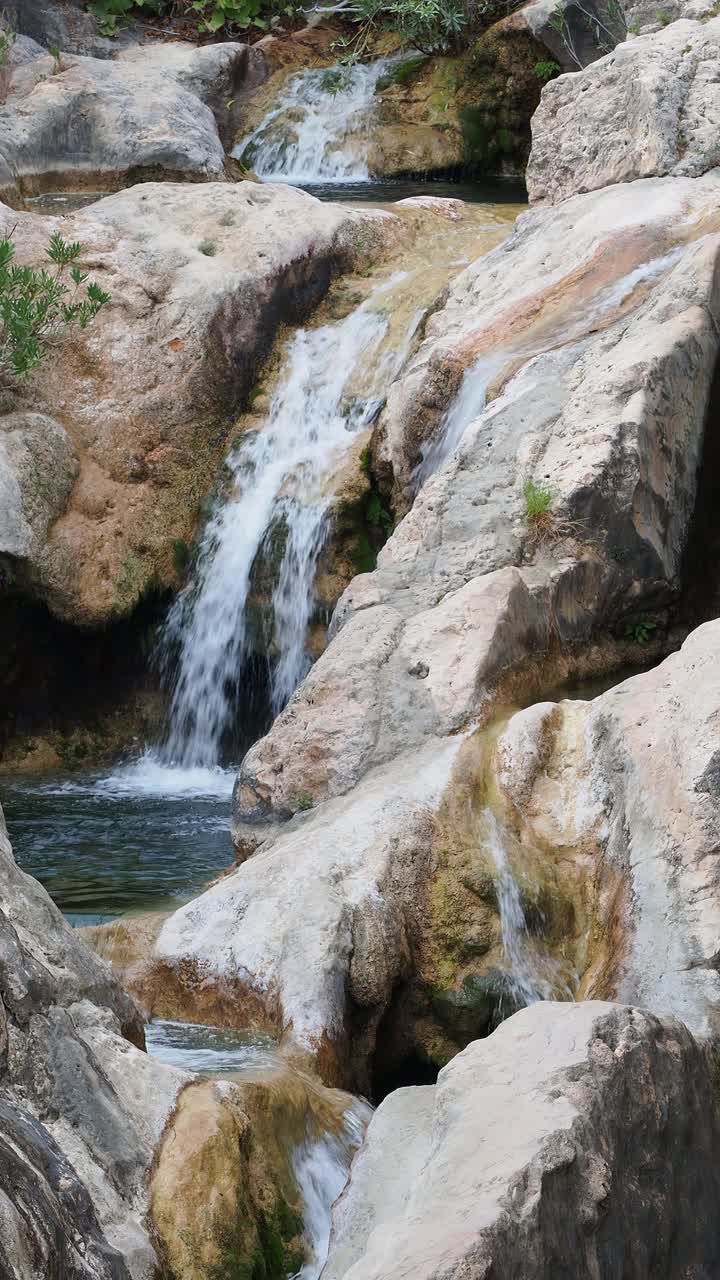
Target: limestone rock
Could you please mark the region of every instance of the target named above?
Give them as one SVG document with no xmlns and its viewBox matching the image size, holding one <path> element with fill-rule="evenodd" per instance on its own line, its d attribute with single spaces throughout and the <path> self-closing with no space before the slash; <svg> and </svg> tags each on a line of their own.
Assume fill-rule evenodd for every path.
<svg viewBox="0 0 720 1280">
<path fill-rule="evenodd" d="M 356 577 L 340 600 L 331 627 L 331 643 L 264 739 L 255 744 L 241 765 L 235 805 L 237 827 L 286 815 L 293 795 L 308 790 L 317 800 L 349 790 L 367 770 L 432 735 L 450 733 L 485 713 L 492 686 L 507 671 L 547 649 L 551 625 L 564 640 L 588 639 L 594 623 L 616 616 L 647 594 L 668 599 L 676 589 L 693 504 L 705 415 L 717 345 L 714 327 L 720 301 L 716 288 L 717 236 L 686 241 L 701 230 L 720 189 L 715 174 L 698 182 L 652 182 L 616 187 L 523 216 L 510 240 L 465 271 L 451 287 L 446 305 L 428 321 L 424 345 L 390 392 L 376 449 L 395 477 L 398 506 L 418 488 L 418 471 L 444 431 L 458 431 L 456 448 L 426 481 L 379 557 L 376 572 Z M 530 475 L 551 489 L 560 535 L 549 548 L 528 554 L 528 524 L 523 512 L 523 483 Z M 465 416 L 457 427 L 441 413 L 469 366 L 471 373 L 457 401 Z"/>
<path fill-rule="evenodd" d="M 681 20 L 662 30 L 621 45 L 578 76 L 562 76 L 546 85 L 532 123 L 533 145 L 527 173 L 528 194 L 532 203 L 544 201 L 555 204 L 575 194 L 641 178 L 675 175 L 699 176 L 720 164 L 718 68 L 720 64 L 720 18 L 703 23 Z"/>
<path fill-rule="evenodd" d="M 117 52 L 118 42 L 102 36 L 95 19 L 88 10 L 83 0 L 7 0 L 3 10 L 16 31 L 37 41 L 47 49 L 54 46 L 70 53 L 110 58 Z M 123 32 L 120 37 L 121 42 L 130 37 Z"/>
<path fill-rule="evenodd" d="M 80 623 L 101 623 L 131 610 L 149 583 L 176 583 L 172 543 L 192 536 L 199 507 L 211 485 L 235 416 L 255 380 L 258 364 L 267 354 L 279 324 L 303 319 L 325 292 L 334 275 L 370 253 L 381 252 L 403 224 L 384 212 L 356 212 L 322 203 L 300 191 L 245 182 L 236 184 L 145 184 L 117 194 L 63 220 L 0 209 L 0 234 L 14 227 L 18 261 L 41 263 L 52 230 L 84 244 L 83 263 L 113 299 L 92 326 L 62 338 L 60 361 L 49 361 L 8 400 L 0 441 L 3 490 L 9 495 L 0 520 L 4 550 L 22 558 L 22 573 L 59 616 Z M 68 487 L 80 468 L 68 500 Z"/>
<path fill-rule="evenodd" d="M 720 1263 L 713 1213 L 719 1189 L 715 1155 L 719 1136 L 711 1058 L 680 1022 L 622 1006 L 589 1002 L 578 1005 L 539 1003 L 513 1016 L 486 1040 L 473 1043 L 441 1072 L 436 1086 L 399 1089 L 386 1099 L 372 1119 L 364 1147 L 353 1164 L 350 1185 L 336 1206 L 330 1254 L 322 1280 L 459 1280 L 463 1277 L 518 1276 L 531 1280 L 562 1274 L 577 1276 L 622 1274 L 633 1280 L 714 1275 Z"/>
<path fill-rule="evenodd" d="M 696 629 L 677 652 L 651 671 L 628 679 L 590 702 L 570 702 L 514 715 L 498 744 L 503 764 L 498 780 L 515 816 L 507 819 L 526 849 L 550 846 L 568 867 L 573 866 L 586 876 L 586 898 L 596 894 L 591 946 L 580 974 L 583 993 L 643 1004 L 660 1013 L 681 1017 L 695 1035 L 716 1035 L 720 1000 L 718 961 L 720 910 L 716 871 L 718 770 L 717 725 L 720 721 L 720 682 L 716 660 L 720 624 L 712 621 Z"/>
<path fill-rule="evenodd" d="M 589 4 L 566 0 L 530 0 L 512 13 L 504 22 L 509 29 L 524 27 L 536 41 L 543 45 L 563 70 L 574 72 L 584 68 L 613 49 L 626 38 L 626 18 L 622 7 L 618 4 L 596 0 Z"/>
<path fill-rule="evenodd" d="M 13 71 L 4 105 L 0 109 L 0 157 L 14 175 L 13 187 L 0 196 L 81 187 L 111 189 L 144 179 L 225 180 L 225 152 L 221 136 L 230 137 L 235 119 L 227 104 L 240 98 L 245 87 L 263 77 L 262 59 L 243 44 L 226 44 L 201 48 L 173 43 L 128 48 L 111 61 L 61 54 L 59 67 L 47 53 Z"/>
</svg>

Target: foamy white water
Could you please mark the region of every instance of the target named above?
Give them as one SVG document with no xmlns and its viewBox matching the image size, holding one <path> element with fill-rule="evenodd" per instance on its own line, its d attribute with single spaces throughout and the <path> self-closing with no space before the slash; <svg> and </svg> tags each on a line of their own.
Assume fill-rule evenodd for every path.
<svg viewBox="0 0 720 1280">
<path fill-rule="evenodd" d="M 378 353 L 390 321 L 381 297 L 403 278 L 400 272 L 381 284 L 364 303 L 342 321 L 318 329 L 297 331 L 290 344 L 284 377 L 272 401 L 267 421 L 258 432 L 248 433 L 226 462 L 231 475 L 231 493 L 218 503 L 203 533 L 193 580 L 174 602 L 160 640 L 165 652 L 178 657 L 171 699 L 169 736 L 159 756 L 163 765 L 210 769 L 217 767 L 223 734 L 232 717 L 236 691 L 248 650 L 246 606 L 254 561 L 270 532 L 283 549 L 273 600 L 275 662 L 270 676 L 273 710 L 279 710 L 309 668 L 304 642 L 312 608 L 317 559 L 325 539 L 330 498 L 327 481 L 334 464 L 349 445 L 352 434 L 367 424 L 378 411 L 387 377 L 387 357 Z M 360 367 L 363 371 L 362 394 L 350 394 L 350 386 Z"/>
<path fill-rule="evenodd" d="M 303 1202 L 304 1236 L 310 1259 L 295 1276 L 293 1280 L 319 1280 L 328 1255 L 332 1221 L 332 1207 L 346 1186 L 353 1157 L 361 1143 L 372 1113 L 371 1106 L 356 1098 L 345 1113 L 341 1133 L 326 1132 L 320 1135 L 309 1135 L 303 1144 L 293 1154 L 293 1168 Z"/>
<path fill-rule="evenodd" d="M 237 145 L 233 153 L 263 178 L 305 185 L 321 182 L 369 182 L 367 157 L 375 96 L 379 81 L 398 58 L 388 58 L 369 63 L 305 70 L 290 78 L 276 104 L 254 131 Z"/>
</svg>

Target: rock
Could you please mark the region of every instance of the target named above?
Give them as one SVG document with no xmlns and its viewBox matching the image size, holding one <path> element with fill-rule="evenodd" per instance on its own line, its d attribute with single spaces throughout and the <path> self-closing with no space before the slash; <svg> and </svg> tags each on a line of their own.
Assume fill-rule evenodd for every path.
<svg viewBox="0 0 720 1280">
<path fill-rule="evenodd" d="M 16 31 L 37 41 L 47 49 L 54 46 L 70 53 L 110 58 L 117 52 L 118 41 L 103 37 L 99 31 L 97 22 L 87 9 L 83 0 L 7 0 L 3 10 Z M 131 38 L 130 33 L 123 32 L 120 37 L 121 44 Z"/>
<path fill-rule="evenodd" d="M 441 1072 L 436 1086 L 398 1089 L 385 1100 L 372 1119 L 364 1146 L 353 1165 L 350 1184 L 335 1208 L 330 1254 L 322 1280 L 458 1280 L 462 1277 L 517 1276 L 533 1280 L 564 1273 L 575 1276 L 622 1274 L 635 1280 L 714 1275 L 720 1263 L 713 1211 L 718 1192 L 715 1154 L 719 1137 L 711 1057 L 680 1022 L 622 1006 L 589 1002 L 578 1005 L 539 1003 L 515 1015 L 486 1040 L 472 1044 Z"/>
<path fill-rule="evenodd" d="M 558 5 L 555 0 L 529 0 L 503 21 L 508 29 L 524 28 L 544 47 L 563 70 L 576 72 L 583 69 L 624 41 L 627 33 L 625 12 L 619 4 L 600 0 L 596 3 L 577 3 L 573 0 L 564 0 Z"/>
<path fill-rule="evenodd" d="M 41 555 L 51 527 L 65 509 L 78 472 L 78 458 L 71 441 L 61 424 L 43 414 L 29 412 L 9 414 L 0 419 L 0 552 L 19 560 L 32 561 Z"/>
<path fill-rule="evenodd" d="M 593 940 L 580 973 L 582 995 L 622 999 L 682 1018 L 694 1035 L 716 1035 L 720 1005 L 718 950 L 720 902 L 715 882 L 718 782 L 716 725 L 720 716 L 720 681 L 715 664 L 720 625 L 713 621 L 692 632 L 681 649 L 651 671 L 630 678 L 590 702 L 563 702 L 545 710 L 545 718 L 525 711 L 513 717 L 498 743 L 502 767 L 498 777 L 513 816 L 507 819 L 525 849 L 543 847 L 586 880 L 580 895 L 593 903 L 589 935 Z"/>
<path fill-rule="evenodd" d="M 198 185 L 145 184 L 107 198 L 66 219 L 0 210 L 0 234 L 13 228 L 19 262 L 41 262 L 52 230 L 84 244 L 83 262 L 113 300 L 88 330 L 63 337 L 61 364 L 48 361 L 6 402 L 12 413 L 1 421 L 2 487 L 9 497 L 0 524 L 4 551 L 18 559 L 22 576 L 59 617 L 82 624 L 99 624 L 131 611 L 144 591 L 177 582 L 172 545 L 179 539 L 189 541 L 239 408 L 250 391 L 279 325 L 303 319 L 325 292 L 333 276 L 405 234 L 401 220 L 383 212 L 359 212 L 323 204 L 298 190 L 247 183 Z"/>
<path fill-rule="evenodd" d="M 472 408 L 455 452 L 429 477 L 381 553 L 376 571 L 356 577 L 337 606 L 328 647 L 267 734 L 246 754 L 233 798 L 236 840 L 248 862 L 163 924 L 142 996 L 171 989 L 186 1016 L 211 1017 L 219 1006 L 230 1019 L 272 1026 L 313 1058 L 326 1077 L 363 1088 L 375 1069 L 386 1069 L 393 1024 L 422 1059 L 441 1064 L 472 1031 L 440 1022 L 432 992 L 462 997 L 465 980 L 506 968 L 493 889 L 475 891 L 497 875 L 486 853 L 478 797 L 484 795 L 492 734 L 484 730 L 500 704 L 528 701 L 553 678 L 556 646 L 571 656 L 632 611 L 671 602 L 679 590 L 717 344 L 716 235 L 703 235 L 720 191 L 716 173 L 700 179 L 646 181 L 573 198 L 556 209 L 538 209 L 520 218 L 514 237 L 456 279 L 445 303 L 428 321 L 424 342 L 390 395 L 377 448 L 396 472 L 399 493 L 413 489 L 413 440 L 437 429 L 444 385 L 458 386 L 462 369 L 480 357 L 496 398 Z M 594 911 L 610 910 L 619 875 L 608 876 L 600 902 L 588 895 L 586 843 L 570 870 L 546 858 L 547 831 L 519 892 L 558 993 L 599 978 L 617 934 L 607 935 L 590 964 L 584 944 Z M 538 546 L 530 536 L 522 492 L 528 474 L 552 487 L 558 535 Z M 536 753 L 514 777 L 526 794 L 538 761 L 546 760 L 552 727 L 542 715 Z M 298 815 L 300 796 L 312 798 L 311 810 Z"/>
<path fill-rule="evenodd" d="M 263 76 L 263 60 L 244 44 L 228 44 L 196 48 L 188 44 L 172 43 L 126 49 L 113 61 L 62 54 L 58 66 L 48 53 L 13 71 L 4 106 L 0 107 L 0 156 L 13 175 L 13 185 L 0 198 L 82 187 L 94 190 L 122 187 L 143 179 L 225 180 L 226 161 L 223 140 L 232 134 L 237 116 L 228 106 L 242 98 L 243 90 Z"/>
<path fill-rule="evenodd" d="M 668 0 L 660 10 L 653 0 L 630 0 L 624 6 L 628 32 L 630 36 L 657 31 L 679 19 L 701 20 L 715 15 L 715 4 L 708 0 Z"/>
<path fill-rule="evenodd" d="M 462 367 L 475 364 L 480 382 L 464 406 L 466 428 L 458 447 L 426 482 L 379 557 L 377 570 L 354 579 L 338 605 L 330 631 L 332 642 L 266 736 L 251 748 L 241 767 L 235 803 L 236 827 L 287 814 L 294 794 L 308 790 L 317 800 L 349 790 L 367 770 L 431 735 L 451 733 L 487 711 L 489 691 L 504 673 L 548 649 L 551 622 L 565 642 L 588 639 L 593 626 L 617 615 L 644 596 L 676 592 L 690 518 L 716 346 L 714 322 L 719 303 L 714 277 L 719 242 L 713 237 L 680 247 L 692 224 L 700 228 L 720 190 L 715 174 L 698 182 L 659 182 L 617 187 L 523 216 L 509 241 L 464 272 L 450 288 L 447 304 L 428 321 L 425 343 L 390 392 L 376 448 L 395 478 L 398 505 L 415 490 L 425 441 L 442 431 L 441 407 L 460 383 Z M 530 474 L 551 487 L 560 524 L 566 518 L 579 536 L 559 539 L 527 564 L 528 523 L 523 513 L 523 482 Z M 429 669 L 422 683 L 411 673 L 420 662 Z M 496 397 L 482 413 L 483 391 Z"/>
<path fill-rule="evenodd" d="M 720 18 L 704 23 L 681 20 L 660 31 L 623 44 L 582 73 L 582 77 L 561 76 L 544 87 L 541 103 L 533 119 L 533 146 L 527 174 L 530 203 L 548 202 L 555 204 L 574 194 L 646 177 L 701 175 L 719 164 L 718 127 L 720 123 L 720 91 L 716 88 L 720 61 Z"/>
</svg>

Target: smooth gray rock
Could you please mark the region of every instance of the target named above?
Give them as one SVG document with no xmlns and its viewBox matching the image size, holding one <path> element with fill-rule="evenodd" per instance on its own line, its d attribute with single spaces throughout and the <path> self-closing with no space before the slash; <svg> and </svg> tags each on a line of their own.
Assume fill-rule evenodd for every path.
<svg viewBox="0 0 720 1280">
<path fill-rule="evenodd" d="M 263 57 L 242 44 L 226 44 L 197 48 L 188 44 L 172 43 L 130 47 L 111 61 L 62 54 L 59 69 L 49 54 L 24 62 L 12 72 L 6 101 L 0 108 L 0 159 L 13 175 L 13 186 L 0 196 L 82 186 L 119 187 L 147 178 L 223 180 L 226 172 L 223 139 L 229 139 L 235 129 L 242 91 L 264 75 Z"/>
<path fill-rule="evenodd" d="M 533 144 L 526 176 L 530 201 L 556 204 L 572 195 L 642 178 L 672 175 L 697 177 L 720 164 L 720 17 L 704 23 L 684 20 L 621 45 L 578 76 L 564 75 L 546 85 L 532 123 Z"/>
<path fill-rule="evenodd" d="M 441 1072 L 436 1086 L 399 1089 L 385 1100 L 372 1119 L 364 1145 L 353 1164 L 350 1184 L 335 1208 L 330 1253 L 322 1280 L 561 1280 L 595 1276 L 604 1280 L 712 1280 L 720 1267 L 720 1241 L 716 1229 L 716 1208 L 720 1187 L 718 1148 L 720 1137 L 712 1057 L 678 1021 L 623 1006 L 590 1002 L 575 1004 L 538 1003 L 515 1015 L 485 1040 L 472 1043 Z"/>
</svg>

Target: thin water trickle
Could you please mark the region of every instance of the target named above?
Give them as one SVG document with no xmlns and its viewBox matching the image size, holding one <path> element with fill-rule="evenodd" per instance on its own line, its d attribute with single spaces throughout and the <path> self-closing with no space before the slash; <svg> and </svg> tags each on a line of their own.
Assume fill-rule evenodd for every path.
<svg viewBox="0 0 720 1280">
<path fill-rule="evenodd" d="M 266 180 L 279 180 L 301 185 L 320 183 L 366 182 L 370 180 L 367 159 L 374 102 L 378 84 L 397 60 L 396 56 L 367 63 L 305 70 L 291 77 L 275 105 L 255 129 L 235 147 L 233 154 Z"/>
<path fill-rule="evenodd" d="M 465 371 L 459 392 L 441 420 L 436 434 L 424 444 L 421 461 L 415 471 L 415 479 L 418 488 L 447 461 L 459 444 L 466 429 L 485 410 L 488 390 L 492 380 L 507 361 L 507 353 L 493 352 L 478 359 Z"/>
<path fill-rule="evenodd" d="M 487 847 L 496 868 L 496 888 L 501 927 L 502 942 L 508 968 L 508 983 L 513 1001 L 522 1006 L 552 997 L 552 985 L 538 973 L 530 943 L 530 939 L 518 884 L 510 864 L 501 830 L 495 815 L 488 809 L 484 814 L 487 836 Z"/>
</svg>

